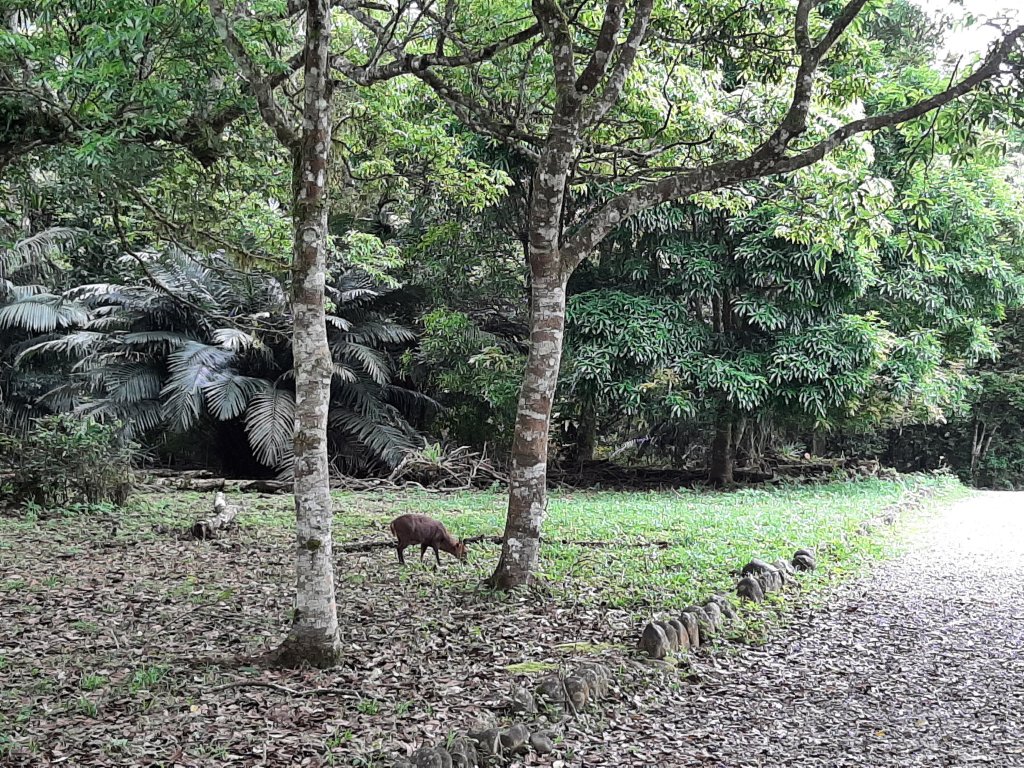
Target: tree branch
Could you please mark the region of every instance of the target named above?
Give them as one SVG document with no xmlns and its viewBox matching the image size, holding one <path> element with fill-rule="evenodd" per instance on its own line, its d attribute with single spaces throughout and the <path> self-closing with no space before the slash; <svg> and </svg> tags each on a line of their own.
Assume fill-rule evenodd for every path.
<svg viewBox="0 0 1024 768">
<path fill-rule="evenodd" d="M 295 127 L 278 104 L 270 81 L 262 75 L 231 27 L 224 8 L 223 0 L 208 0 L 215 27 L 228 52 L 255 96 L 260 113 L 264 121 L 284 146 L 294 148 L 298 146 L 299 136 Z"/>
<path fill-rule="evenodd" d="M 510 36 L 476 50 L 457 55 L 444 55 L 440 53 L 413 55 L 391 45 L 394 60 L 383 65 L 371 67 L 364 67 L 352 64 L 337 56 L 332 57 L 332 68 L 359 85 L 367 85 L 395 78 L 405 74 L 413 74 L 431 68 L 454 68 L 472 65 L 489 60 L 503 51 L 520 44 L 540 33 L 541 25 L 535 24 Z"/>
<path fill-rule="evenodd" d="M 850 0 L 817 45 L 812 44 L 809 29 L 809 15 L 815 4 L 815 0 L 799 0 L 794 23 L 794 36 L 797 50 L 800 60 L 793 91 L 793 97 L 788 111 L 776 129 L 753 153 L 753 157 L 763 161 L 781 157 L 793 139 L 803 134 L 807 126 L 807 120 L 812 102 L 815 75 L 822 58 L 826 54 L 861 11 L 868 0 Z"/>
<path fill-rule="evenodd" d="M 616 60 L 611 72 L 605 79 L 605 84 L 601 93 L 583 114 L 583 125 L 592 125 L 600 121 L 619 100 L 627 78 L 633 66 L 638 52 L 646 37 L 653 8 L 653 0 L 638 0 L 633 22 L 625 43 L 616 49 Z"/>
<path fill-rule="evenodd" d="M 490 111 L 476 104 L 458 92 L 443 79 L 430 69 L 426 69 L 412 73 L 431 88 L 452 110 L 458 119 L 473 130 L 506 143 L 515 145 L 517 149 L 535 161 L 539 156 L 538 148 L 543 143 L 540 138 L 527 133 L 511 123 L 503 123 L 492 119 Z"/>
<path fill-rule="evenodd" d="M 1024 25 L 1006 35 L 976 70 L 955 85 L 902 109 L 853 121 L 837 129 L 815 144 L 794 154 L 770 159 L 758 155 L 758 151 L 744 158 L 719 162 L 708 166 L 690 169 L 672 176 L 643 184 L 612 199 L 595 212 L 581 227 L 566 240 L 562 247 L 563 269 L 572 270 L 609 234 L 625 220 L 640 211 L 673 200 L 681 199 L 700 192 L 715 190 L 738 182 L 795 171 L 813 164 L 854 135 L 893 126 L 915 119 L 954 101 L 1000 73 L 1024 34 Z"/>
<path fill-rule="evenodd" d="M 617 37 L 622 27 L 625 5 L 625 0 L 608 0 L 601 28 L 591 58 L 583 72 L 575 83 L 576 90 L 585 95 L 594 91 L 606 74 L 611 61 L 612 56 L 617 44 Z"/>
<path fill-rule="evenodd" d="M 553 59 L 555 84 L 558 100 L 562 106 L 561 111 L 574 111 L 579 101 L 576 85 L 575 49 L 569 22 L 556 0 L 532 0 L 533 13 L 538 20 L 550 45 L 550 51 Z"/>
</svg>

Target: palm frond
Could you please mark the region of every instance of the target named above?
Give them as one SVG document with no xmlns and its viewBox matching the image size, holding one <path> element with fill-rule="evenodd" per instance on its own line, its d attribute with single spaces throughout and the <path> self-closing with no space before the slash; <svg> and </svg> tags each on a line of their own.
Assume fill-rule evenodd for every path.
<svg viewBox="0 0 1024 768">
<path fill-rule="evenodd" d="M 93 331 L 79 330 L 60 337 L 36 343 L 20 352 L 15 359 L 15 365 L 19 365 L 34 357 L 52 354 L 73 357 L 85 355 L 93 350 L 108 338 L 105 334 Z"/>
<path fill-rule="evenodd" d="M 246 430 L 252 450 L 257 459 L 266 466 L 277 467 L 281 465 L 290 457 L 295 427 L 295 403 L 293 393 L 274 387 L 267 387 L 253 395 L 246 410 L 245 421 Z"/>
<path fill-rule="evenodd" d="M 80 305 L 67 301 L 61 297 L 50 293 L 43 293 L 20 298 L 0 307 L 0 328 L 15 329 L 36 333 L 47 333 L 58 329 L 74 327 L 83 323 L 88 319 L 87 311 Z"/>
<path fill-rule="evenodd" d="M 219 328 L 213 332 L 213 339 L 217 345 L 235 352 L 261 348 L 264 346 L 262 341 L 259 337 L 236 328 Z"/>
<path fill-rule="evenodd" d="M 394 385 L 388 385 L 383 392 L 386 402 L 394 406 L 404 415 L 414 414 L 423 415 L 440 410 L 441 406 L 436 400 L 421 392 Z"/>
<path fill-rule="evenodd" d="M 116 403 L 110 400 L 98 400 L 86 402 L 77 407 L 74 411 L 79 416 L 90 416 L 102 421 L 115 420 L 123 422 L 126 426 L 126 433 L 131 437 L 138 436 L 159 428 L 164 424 L 164 420 L 162 403 L 158 400 L 150 400 L 127 403 Z"/>
<path fill-rule="evenodd" d="M 125 333 L 119 336 L 118 340 L 125 345 L 145 347 L 162 346 L 166 345 L 165 348 L 177 348 L 197 339 L 180 332 L 172 331 L 154 330 L 152 331 L 137 331 Z"/>
<path fill-rule="evenodd" d="M 363 344 L 374 345 L 401 344 L 414 342 L 417 338 L 416 334 L 411 330 L 401 325 L 375 320 L 366 320 L 353 327 L 347 340 Z"/>
<path fill-rule="evenodd" d="M 28 297 L 51 293 L 51 289 L 46 286 L 38 284 L 23 284 L 13 285 L 10 285 L 10 298 L 17 300 Z"/>
<path fill-rule="evenodd" d="M 203 390 L 217 379 L 227 367 L 233 357 L 233 352 L 190 340 L 168 355 L 167 361 L 170 374 L 161 393 L 165 403 L 165 415 L 175 427 L 184 430 L 194 425 L 199 416 L 203 402 Z"/>
<path fill-rule="evenodd" d="M 331 344 L 332 354 L 342 362 L 354 363 L 363 370 L 361 371 L 380 386 L 385 385 L 390 377 L 389 365 L 382 353 L 370 347 L 356 343 L 339 340 Z"/>
<path fill-rule="evenodd" d="M 345 433 L 347 439 L 356 441 L 387 465 L 392 467 L 397 465 L 405 454 L 419 447 L 420 441 L 402 420 L 389 418 L 398 414 L 384 413 L 385 418 L 369 418 L 356 412 L 341 408 L 332 408 L 328 418 L 329 428 Z"/>
<path fill-rule="evenodd" d="M 63 412 L 72 411 L 93 389 L 91 382 L 77 378 L 65 381 L 49 389 L 39 399 L 40 404 L 55 412 Z"/>
<path fill-rule="evenodd" d="M 349 332 L 352 328 L 351 322 L 344 318 L 334 315 L 329 314 L 325 316 L 327 324 L 335 327 L 342 331 Z"/>
<path fill-rule="evenodd" d="M 9 275 L 21 272 L 34 272 L 38 274 L 48 274 L 56 269 L 55 258 L 77 246 L 85 234 L 83 230 L 67 227 L 50 227 L 26 238 L 22 239 L 5 249 L 0 250 L 0 273 Z"/>
<path fill-rule="evenodd" d="M 112 401 L 119 404 L 140 402 L 146 400 L 158 400 L 162 389 L 163 375 L 161 371 L 149 365 L 138 363 L 125 365 L 104 367 L 102 371 L 107 397 Z"/>
<path fill-rule="evenodd" d="M 256 393 L 267 387 L 267 382 L 263 379 L 238 375 L 229 371 L 223 373 L 204 388 L 207 406 L 211 414 L 219 420 L 224 421 L 240 417 L 245 411 L 250 401 Z"/>
</svg>

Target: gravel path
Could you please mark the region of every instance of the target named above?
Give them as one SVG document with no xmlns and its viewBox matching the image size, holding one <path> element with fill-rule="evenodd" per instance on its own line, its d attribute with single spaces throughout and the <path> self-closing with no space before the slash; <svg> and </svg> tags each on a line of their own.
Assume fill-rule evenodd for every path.
<svg viewBox="0 0 1024 768">
<path fill-rule="evenodd" d="M 765 647 L 704 664 L 705 684 L 659 694 L 656 701 L 638 701 L 634 715 L 621 716 L 583 749 L 581 765 L 761 767 L 880 767 L 1024 766 L 1024 493 L 984 493 L 942 512 L 904 556 L 841 588 L 825 611 L 808 612 L 777 641 Z"/>
</svg>

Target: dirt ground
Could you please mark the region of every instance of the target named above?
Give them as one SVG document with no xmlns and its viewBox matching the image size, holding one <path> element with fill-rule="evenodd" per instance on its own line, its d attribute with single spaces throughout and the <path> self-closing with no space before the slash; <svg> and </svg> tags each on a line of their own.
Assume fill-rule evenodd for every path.
<svg viewBox="0 0 1024 768">
<path fill-rule="evenodd" d="M 23 526 L 0 558 L 0 765 L 143 766 L 382 766 L 425 742 L 435 743 L 499 711 L 513 684 L 581 657 L 602 660 L 615 670 L 619 681 L 605 705 L 559 727 L 559 751 L 512 762 L 524 766 L 929 766 L 1024 766 L 1024 579 L 1024 494 L 982 494 L 937 516 L 905 555 L 843 585 L 819 608 L 794 597 L 795 617 L 765 647 L 753 648 L 729 642 L 668 674 L 640 665 L 630 648 L 638 630 L 636 617 L 589 600 L 552 600 L 542 594 L 521 594 L 497 604 L 447 561 L 438 573 L 429 568 L 396 569 L 393 551 L 382 550 L 344 559 L 339 575 L 348 666 L 327 672 L 267 670 L 250 661 L 282 637 L 291 599 L 291 538 L 287 530 L 250 528 L 219 542 L 180 540 L 171 529 L 112 530 L 109 520 L 46 528 Z"/>
</svg>

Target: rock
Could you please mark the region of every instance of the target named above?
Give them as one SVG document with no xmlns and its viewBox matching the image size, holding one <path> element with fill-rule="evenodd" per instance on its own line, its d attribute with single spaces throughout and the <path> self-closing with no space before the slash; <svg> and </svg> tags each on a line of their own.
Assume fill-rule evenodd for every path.
<svg viewBox="0 0 1024 768">
<path fill-rule="evenodd" d="M 670 651 L 678 650 L 680 641 L 675 629 L 668 622 L 660 621 L 656 623 L 663 631 L 667 639 Z"/>
<path fill-rule="evenodd" d="M 759 603 L 764 600 L 764 593 L 759 582 L 753 577 L 748 576 L 741 579 L 738 584 L 736 590 L 737 594 L 740 598 Z"/>
<path fill-rule="evenodd" d="M 708 601 L 703 607 L 711 622 L 713 629 L 716 633 L 720 631 L 723 623 L 723 615 L 720 607 L 715 601 Z"/>
<path fill-rule="evenodd" d="M 570 675 L 565 678 L 564 682 L 565 690 L 574 708 L 578 711 L 586 707 L 590 699 L 590 690 L 586 680 L 581 677 L 574 675 Z"/>
<path fill-rule="evenodd" d="M 550 734 L 546 732 L 538 732 L 531 735 L 530 740 L 530 745 L 534 752 L 541 755 L 548 754 L 555 750 L 555 745 L 554 740 Z"/>
<path fill-rule="evenodd" d="M 719 606 L 724 618 L 730 621 L 736 620 L 738 616 L 736 609 L 731 601 L 726 595 L 719 594 L 710 598 Z"/>
<path fill-rule="evenodd" d="M 684 612 L 680 615 L 678 620 L 685 628 L 689 636 L 689 645 L 691 650 L 697 650 L 700 646 L 700 641 L 699 630 L 696 617 L 689 613 Z"/>
<path fill-rule="evenodd" d="M 809 550 L 803 549 L 799 549 L 794 555 L 792 562 L 793 567 L 798 571 L 814 571 L 816 568 L 816 558 Z"/>
<path fill-rule="evenodd" d="M 501 733 L 500 738 L 501 746 L 505 754 L 520 754 L 525 752 L 530 739 L 530 733 L 527 727 L 521 723 L 517 723 Z"/>
<path fill-rule="evenodd" d="M 684 651 L 688 651 L 690 647 L 689 633 L 682 623 L 677 619 L 672 619 L 667 623 L 675 629 L 678 640 L 678 646 L 677 650 Z"/>
<path fill-rule="evenodd" d="M 783 586 L 783 580 L 781 575 L 773 566 L 767 566 L 769 567 L 753 577 L 760 583 L 764 594 L 780 590 Z"/>
<path fill-rule="evenodd" d="M 784 584 L 789 583 L 794 581 L 795 574 L 795 570 L 792 565 L 783 558 L 779 558 L 772 563 L 772 565 L 779 573 Z"/>
<path fill-rule="evenodd" d="M 539 680 L 535 690 L 536 695 L 547 702 L 556 703 L 564 703 L 565 693 L 560 676 L 554 675 L 549 675 Z"/>
<path fill-rule="evenodd" d="M 753 577 L 759 582 L 763 593 L 768 593 L 782 588 L 783 580 L 775 567 L 762 560 L 754 559 L 744 566 L 741 572 L 741 577 Z"/>
<path fill-rule="evenodd" d="M 448 751 L 451 756 L 453 768 L 477 768 L 479 761 L 476 748 L 471 740 L 459 737 L 453 740 Z"/>
<path fill-rule="evenodd" d="M 750 576 L 756 576 L 772 567 L 765 561 L 755 558 L 746 564 L 741 571 L 741 577 Z"/>
<path fill-rule="evenodd" d="M 437 748 L 422 748 L 413 755 L 413 764 L 418 768 L 452 768 L 452 761 L 450 756 L 445 750 Z"/>
<path fill-rule="evenodd" d="M 640 649 L 644 651 L 650 658 L 658 659 L 662 659 L 669 653 L 669 642 L 663 630 L 658 624 L 651 622 L 644 628 L 640 642 Z"/>
<path fill-rule="evenodd" d="M 510 700 L 507 706 L 508 711 L 518 714 L 535 714 L 537 711 L 537 706 L 533 695 L 527 689 L 517 686 L 512 692 Z"/>
<path fill-rule="evenodd" d="M 489 711 L 479 711 L 477 715 L 471 722 L 468 728 L 469 732 L 480 732 L 498 727 L 499 723 L 497 715 Z"/>
<path fill-rule="evenodd" d="M 715 629 L 709 616 L 702 606 L 689 606 L 683 611 L 693 615 L 697 622 L 699 633 L 700 643 L 706 643 L 716 634 Z"/>
<path fill-rule="evenodd" d="M 484 757 L 497 756 L 501 755 L 502 749 L 501 730 L 496 728 L 492 728 L 483 731 L 475 732 L 469 734 L 469 738 L 475 743 L 476 751 Z"/>
</svg>

